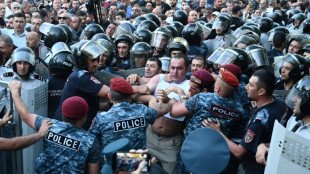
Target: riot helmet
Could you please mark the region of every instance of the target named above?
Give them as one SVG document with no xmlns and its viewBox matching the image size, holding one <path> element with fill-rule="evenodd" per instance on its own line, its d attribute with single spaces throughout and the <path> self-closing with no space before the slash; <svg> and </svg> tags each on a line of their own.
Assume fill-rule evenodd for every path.
<svg viewBox="0 0 310 174">
<path fill-rule="evenodd" d="M 153 13 L 149 13 L 145 15 L 146 18 L 156 23 L 157 26 L 160 26 L 161 24 L 160 20 L 159 20 L 158 16 Z"/>
<path fill-rule="evenodd" d="M 256 23 L 252 22 L 247 22 L 242 26 L 256 26 L 257 27 Z"/>
<path fill-rule="evenodd" d="M 250 62 L 251 68 L 265 66 L 269 66 L 269 62 L 266 49 L 259 45 L 250 45 L 252 46 L 248 46 L 245 51 L 248 55 L 250 59 Z"/>
<path fill-rule="evenodd" d="M 133 23 L 133 27 L 137 29 L 138 25 L 143 21 L 148 19 L 144 16 L 139 16 L 136 18 L 135 19 Z"/>
<path fill-rule="evenodd" d="M 296 121 L 301 120 L 305 117 L 303 116 L 309 116 L 310 114 L 310 76 L 306 76 L 299 80 L 297 84 L 295 84 L 286 98 L 285 102 L 293 111 L 296 117 Z"/>
<path fill-rule="evenodd" d="M 174 38 L 169 42 L 168 47 L 168 52 L 170 57 L 172 57 L 171 52 L 172 54 L 172 51 L 176 50 L 183 51 L 181 52 L 185 55 L 187 55 L 188 50 L 189 52 L 189 47 L 188 43 L 184 38 L 180 37 L 176 37 Z"/>
<path fill-rule="evenodd" d="M 310 44 L 308 44 L 304 46 L 302 50 L 302 53 L 303 57 L 308 57 L 306 56 L 310 55 Z"/>
<path fill-rule="evenodd" d="M 35 55 L 32 49 L 31 49 L 27 47 L 18 47 L 20 48 L 16 48 L 12 54 L 11 59 L 11 65 L 13 69 L 14 72 L 17 72 L 16 63 L 20 61 L 24 61 L 29 63 L 30 65 L 29 71 L 24 75 L 22 76 L 29 76 L 30 73 L 34 70 L 36 62 L 35 61 Z"/>
<path fill-rule="evenodd" d="M 254 29 L 250 26 L 242 26 L 238 28 L 233 32 L 233 35 L 238 39 L 239 37 L 248 33 L 256 33 Z"/>
<path fill-rule="evenodd" d="M 181 37 L 182 31 L 184 27 L 182 23 L 178 21 L 173 21 L 175 22 L 170 23 L 170 25 L 175 27 L 176 28 L 178 32 L 178 36 Z"/>
<path fill-rule="evenodd" d="M 171 58 L 169 57 L 163 57 L 161 58 L 160 59 L 160 60 L 162 64 L 162 68 L 160 69 L 162 69 L 162 73 L 166 73 L 170 72 L 170 66 Z"/>
<path fill-rule="evenodd" d="M 54 25 L 52 26 L 51 27 L 49 31 L 47 31 L 46 36 L 44 40 L 44 43 L 46 47 L 51 48 L 55 43 L 59 42 L 63 42 L 67 43 L 68 39 L 67 33 L 66 32 L 63 28 L 59 26 Z M 40 30 L 41 32 L 41 28 L 40 26 Z"/>
<path fill-rule="evenodd" d="M 301 53 L 302 48 L 307 44 L 309 43 L 308 37 L 303 34 L 294 34 L 292 35 L 287 35 L 286 38 L 289 42 L 288 52 L 297 54 Z M 300 46 L 299 51 L 297 47 L 296 49 L 295 46 L 291 43 L 294 41 L 298 42 L 298 43 Z M 295 51 L 298 50 L 297 52 Z"/>
<path fill-rule="evenodd" d="M 154 21 L 150 20 L 145 20 L 143 21 L 138 25 L 137 30 L 146 29 L 150 30 L 151 32 L 155 31 L 158 26 L 157 25 Z"/>
<path fill-rule="evenodd" d="M 272 12 L 274 13 L 267 13 L 267 17 L 271 18 L 275 24 L 276 23 L 279 24 L 281 26 L 283 26 L 282 21 L 282 14 L 281 14 L 277 12 Z"/>
<path fill-rule="evenodd" d="M 67 43 L 71 43 L 73 40 L 73 35 L 72 30 L 68 25 L 64 24 L 58 24 L 58 26 L 62 27 L 66 32 L 68 38 L 67 39 Z"/>
<path fill-rule="evenodd" d="M 151 40 L 152 36 L 152 32 L 150 30 L 146 29 L 139 29 L 141 30 L 137 30 L 133 33 L 133 37 L 136 43 L 137 42 L 144 42 L 149 43 Z"/>
<path fill-rule="evenodd" d="M 171 33 L 172 34 L 172 38 L 177 37 L 178 36 L 178 32 L 176 28 L 170 25 L 165 25 L 164 28 L 168 29 Z"/>
<path fill-rule="evenodd" d="M 130 58 L 131 68 L 141 68 L 145 66 L 147 59 L 151 56 L 152 50 L 151 46 L 147 43 L 145 42 L 139 42 L 134 44 L 130 51 Z"/>
<path fill-rule="evenodd" d="M 187 40 L 187 41 L 189 44 L 190 45 L 200 46 L 202 41 L 203 31 L 201 25 L 196 23 L 192 23 L 187 25 L 186 25 L 182 32 L 182 37 Z"/>
<path fill-rule="evenodd" d="M 87 59 L 89 58 L 94 59 L 98 59 L 100 55 L 104 52 L 105 48 L 104 48 L 96 42 L 95 41 L 87 40 L 89 41 L 86 40 L 82 41 L 81 41 L 74 47 L 72 53 L 73 51 L 74 65 L 78 68 L 83 70 L 87 70 L 88 66 Z M 93 73 L 95 72 L 90 72 Z"/>
<path fill-rule="evenodd" d="M 211 33 L 213 31 L 205 25 L 204 25 L 200 22 L 197 21 L 196 24 L 197 22 L 198 26 L 199 24 L 202 29 L 203 33 L 202 40 L 206 40 Z"/>
<path fill-rule="evenodd" d="M 306 34 L 310 34 L 310 19 L 305 19 L 307 20 L 304 20 L 302 24 L 301 24 L 303 29 L 303 33 Z"/>
<path fill-rule="evenodd" d="M 98 24 L 89 24 L 89 26 L 88 24 L 84 30 L 84 33 L 88 41 L 89 40 L 96 34 L 99 33 L 104 33 L 104 29 Z"/>
<path fill-rule="evenodd" d="M 257 44 L 255 39 L 251 37 L 246 35 L 243 35 L 240 37 L 234 42 L 233 47 L 242 48 L 240 49 L 245 49 L 249 46 L 255 44 Z"/>
<path fill-rule="evenodd" d="M 103 33 L 98 33 L 94 35 L 91 40 L 95 41 L 99 39 L 103 39 L 108 41 L 112 44 L 113 43 L 109 36 Z"/>
<path fill-rule="evenodd" d="M 232 49 L 225 49 L 225 50 L 217 60 L 215 63 L 216 64 L 221 65 L 234 64 L 238 66 L 239 66 L 243 73 L 247 71 L 248 70 L 248 66 L 250 61 L 248 56 L 246 52 L 243 50 L 238 48 L 234 48 Z"/>
<path fill-rule="evenodd" d="M 273 23 L 272 19 L 268 17 L 262 17 L 262 18 L 258 20 L 258 26 L 262 33 L 265 33 L 271 30 L 272 29 Z"/>
<path fill-rule="evenodd" d="M 52 50 L 53 58 L 50 60 L 49 65 L 49 72 L 66 78 L 71 74 L 73 67 L 73 56 L 70 50 L 67 45 L 63 42 L 57 42 L 57 43 L 53 45 Z"/>
<path fill-rule="evenodd" d="M 271 30 L 268 41 L 271 42 L 272 42 L 274 37 L 275 33 L 280 32 L 282 32 L 286 34 L 287 36 L 289 34 L 289 30 L 285 27 L 284 26 L 281 26 L 277 27 Z"/>
<path fill-rule="evenodd" d="M 184 25 L 186 25 L 188 22 L 188 14 L 183 10 L 178 10 L 174 13 L 173 17 L 173 21 L 178 21 L 182 23 Z"/>
<path fill-rule="evenodd" d="M 294 23 L 295 28 L 296 27 L 299 27 L 304 20 L 308 18 L 307 17 L 306 15 L 302 13 L 297 13 L 299 14 L 296 14 L 292 17 L 289 19 L 288 23 Z M 298 21 L 299 22 L 296 21 L 297 19 Z"/>
<path fill-rule="evenodd" d="M 115 44 L 117 48 L 118 44 L 118 43 L 123 42 L 127 43 L 129 47 L 129 50 L 132 46 L 133 45 L 133 41 L 134 41 L 132 36 L 127 34 L 120 34 L 120 36 L 119 34 L 115 40 Z"/>
<path fill-rule="evenodd" d="M 302 13 L 300 9 L 295 9 L 297 8 L 289 10 L 288 17 L 288 19 L 292 18 L 295 14 Z"/>
<path fill-rule="evenodd" d="M 228 32 L 230 28 L 230 19 L 227 17 L 222 15 L 217 17 L 216 18 L 212 26 L 213 27 L 211 28 L 216 30 L 216 34 L 218 35 L 222 35 Z"/>
<path fill-rule="evenodd" d="M 103 50 L 104 50 L 102 54 L 100 55 L 99 60 L 98 67 L 101 68 L 107 65 L 112 65 L 113 60 L 113 56 L 114 56 L 113 52 L 115 49 L 114 45 L 112 45 L 114 44 L 105 39 L 98 39 L 94 41 L 96 42 L 104 48 Z M 114 60 L 115 62 L 117 61 L 115 60 Z"/>
<path fill-rule="evenodd" d="M 156 48 L 165 49 L 167 45 L 172 37 L 171 32 L 167 29 L 163 27 L 160 27 L 158 28 L 154 31 L 152 35 L 151 44 L 150 44 L 151 46 Z"/>
<path fill-rule="evenodd" d="M 307 61 L 301 56 L 297 54 L 287 53 L 281 60 L 281 61 L 275 63 L 278 63 L 273 66 L 280 67 L 279 72 L 281 75 L 282 68 L 290 67 L 289 68 L 290 70 L 288 79 L 284 79 L 287 80 L 292 80 L 295 82 L 296 82 L 306 75 L 309 74 L 309 66 Z"/>
<path fill-rule="evenodd" d="M 113 39 L 117 38 L 117 36 L 121 34 L 125 34 L 132 35 L 133 32 L 132 29 L 128 23 L 120 23 L 122 24 L 118 25 L 113 35 L 112 34 L 112 38 L 115 38 Z"/>
<path fill-rule="evenodd" d="M 260 29 L 256 26 L 249 26 L 254 29 L 255 33 L 259 36 L 261 35 L 261 33 Z"/>
<path fill-rule="evenodd" d="M 215 64 L 215 63 L 225 50 L 225 49 L 220 47 L 218 48 L 208 57 L 207 62 L 207 63 L 214 64 Z"/>
</svg>

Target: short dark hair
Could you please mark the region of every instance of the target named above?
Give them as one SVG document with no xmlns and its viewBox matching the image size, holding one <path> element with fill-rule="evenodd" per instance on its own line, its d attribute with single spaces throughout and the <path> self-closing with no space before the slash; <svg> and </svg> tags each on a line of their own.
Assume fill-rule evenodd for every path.
<svg viewBox="0 0 310 174">
<path fill-rule="evenodd" d="M 32 18 L 32 13 L 28 12 L 26 12 L 25 15 L 28 14 L 30 15 L 30 18 Z"/>
<path fill-rule="evenodd" d="M 110 88 L 110 94 L 113 101 L 120 102 L 126 102 L 130 100 L 130 97 L 131 95 L 121 93 L 114 90 Z"/>
<path fill-rule="evenodd" d="M 185 67 L 188 68 L 189 66 L 189 61 L 187 56 L 182 54 L 179 54 L 174 57 L 170 59 L 172 60 L 173 59 L 183 59 L 184 61 Z"/>
<path fill-rule="evenodd" d="M 193 59 L 198 60 L 204 61 L 203 62 L 204 66 L 206 66 L 207 63 L 205 58 L 201 55 L 197 55 L 191 60 L 195 60 Z"/>
<path fill-rule="evenodd" d="M 123 5 L 122 5 L 120 6 L 119 6 L 118 10 L 125 10 L 127 13 L 127 7 Z"/>
<path fill-rule="evenodd" d="M 122 18 L 126 18 L 126 14 L 123 12 L 118 12 L 114 15 L 117 16 L 121 16 Z"/>
<path fill-rule="evenodd" d="M 151 2 L 152 1 L 147 1 L 145 5 L 146 7 L 147 3 L 151 3 L 152 7 L 155 8 L 156 7 L 155 3 Z"/>
<path fill-rule="evenodd" d="M 149 57 L 151 58 L 147 59 L 147 61 L 155 61 L 157 63 L 158 69 L 161 69 L 162 67 L 162 62 L 158 59 L 160 58 L 153 57 Z"/>
<path fill-rule="evenodd" d="M 87 16 L 86 12 L 81 10 L 80 10 L 76 12 L 76 15 L 79 16 Z"/>
<path fill-rule="evenodd" d="M 288 0 L 281 0 L 280 3 L 280 7 L 281 7 L 285 6 L 288 2 Z"/>
<path fill-rule="evenodd" d="M 252 76 L 258 77 L 257 85 L 259 89 L 262 88 L 264 88 L 266 91 L 266 96 L 272 96 L 274 90 L 276 79 L 274 75 L 270 70 L 264 69 L 260 69 L 256 71 L 255 71 Z"/>
<path fill-rule="evenodd" d="M 24 13 L 15 13 L 14 15 L 14 19 L 16 17 L 21 17 L 25 19 L 26 22 L 26 17 Z"/>
</svg>

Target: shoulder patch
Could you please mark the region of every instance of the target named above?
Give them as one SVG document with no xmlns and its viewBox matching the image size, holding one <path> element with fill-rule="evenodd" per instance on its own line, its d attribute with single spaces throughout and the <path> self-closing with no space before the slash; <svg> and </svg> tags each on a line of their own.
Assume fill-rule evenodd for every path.
<svg viewBox="0 0 310 174">
<path fill-rule="evenodd" d="M 36 74 L 33 74 L 34 79 L 36 79 L 42 81 L 44 80 L 43 77 Z"/>
<path fill-rule="evenodd" d="M 264 126 L 267 125 L 268 120 L 269 116 L 269 115 L 266 109 L 264 109 L 260 111 L 256 114 L 255 121 L 261 121 L 261 122 Z"/>
<path fill-rule="evenodd" d="M 91 76 L 90 80 L 94 82 L 96 84 L 101 84 L 101 82 L 95 78 L 96 77 Z"/>
<path fill-rule="evenodd" d="M 233 110 L 220 106 L 213 104 L 212 105 L 210 109 L 210 112 L 214 114 L 220 115 L 234 120 L 240 120 L 240 119 L 242 115 L 242 113 L 237 111 Z"/>
<path fill-rule="evenodd" d="M 13 77 L 14 76 L 14 72 L 7 72 L 2 75 L 5 77 Z"/>
<path fill-rule="evenodd" d="M 250 130 L 251 129 L 248 129 L 246 134 L 244 138 L 245 143 L 249 143 L 252 142 L 253 138 L 254 140 L 255 134 L 255 133 Z"/>
<path fill-rule="evenodd" d="M 83 70 L 79 70 L 81 71 L 78 71 L 78 76 L 79 78 L 84 75 L 87 71 Z"/>
</svg>

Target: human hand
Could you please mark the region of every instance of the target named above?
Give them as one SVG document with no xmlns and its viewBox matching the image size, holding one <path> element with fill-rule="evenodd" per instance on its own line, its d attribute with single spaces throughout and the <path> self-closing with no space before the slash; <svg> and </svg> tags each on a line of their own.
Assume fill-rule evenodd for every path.
<svg viewBox="0 0 310 174">
<path fill-rule="evenodd" d="M 160 89 L 156 91 L 157 98 L 160 103 L 166 103 L 170 100 L 169 99 L 166 92 L 164 90 Z"/>
<path fill-rule="evenodd" d="M 220 123 L 218 119 L 216 117 L 216 123 L 214 123 L 209 117 L 208 119 L 204 119 L 202 122 L 203 126 L 201 127 L 207 127 L 212 128 L 218 131 L 219 133 L 220 131 Z"/>
<path fill-rule="evenodd" d="M 165 81 L 171 83 L 172 82 L 172 78 L 170 77 L 170 73 L 168 74 L 166 74 L 164 78 Z"/>
<path fill-rule="evenodd" d="M 41 124 L 41 126 L 38 133 L 39 133 L 40 137 L 43 137 L 41 138 L 45 137 L 45 136 L 49 129 L 50 128 L 52 127 L 52 121 L 50 120 L 44 120 Z"/>
<path fill-rule="evenodd" d="M 136 74 L 133 74 L 129 75 L 126 79 L 130 84 L 132 84 L 139 81 L 139 76 Z"/>
<path fill-rule="evenodd" d="M 149 101 L 149 107 L 152 108 L 156 108 L 157 104 L 157 98 L 153 96 L 152 96 L 150 100 Z"/>
<path fill-rule="evenodd" d="M 8 124 L 7 123 L 11 118 L 12 120 L 13 115 L 10 115 L 10 110 L 7 111 L 7 112 L 3 117 L 1 121 L 1 126 L 6 125 L 4 124 Z"/>
<path fill-rule="evenodd" d="M 175 86 L 168 86 L 170 87 L 166 88 L 166 90 L 165 90 L 167 94 L 170 94 L 171 92 L 175 92 L 173 93 L 184 95 L 184 92 L 182 88 Z"/>
<path fill-rule="evenodd" d="M 12 81 L 8 83 L 8 86 L 12 94 L 15 93 L 16 93 L 20 94 L 21 86 L 22 88 L 22 83 L 18 81 Z"/>
<path fill-rule="evenodd" d="M 268 154 L 269 150 L 269 148 L 263 143 L 261 144 L 257 147 L 257 151 L 255 157 L 256 157 L 256 161 L 257 163 L 266 165 L 266 155 Z"/>
<path fill-rule="evenodd" d="M 130 173 L 133 174 L 142 174 L 143 167 L 144 169 L 147 165 L 147 161 L 143 160 L 144 161 L 141 161 L 137 169 L 138 170 L 136 170 Z M 145 154 L 149 152 L 148 149 L 142 150 L 143 149 L 136 150 L 132 149 L 128 152 L 133 153 L 138 153 Z M 155 164 L 156 159 L 154 156 L 151 160 L 152 165 L 154 162 Z"/>
</svg>

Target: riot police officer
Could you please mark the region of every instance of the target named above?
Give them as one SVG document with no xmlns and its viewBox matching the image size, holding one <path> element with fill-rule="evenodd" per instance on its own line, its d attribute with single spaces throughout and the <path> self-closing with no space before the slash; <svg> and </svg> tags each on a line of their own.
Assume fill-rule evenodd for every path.
<svg viewBox="0 0 310 174">
<path fill-rule="evenodd" d="M 163 27 L 160 27 L 156 29 L 152 34 L 151 44 L 150 44 L 154 49 L 153 57 L 154 56 L 160 58 L 164 56 L 166 53 L 166 49 L 169 42 L 172 37 L 172 36 L 171 32 L 167 29 Z"/>
<path fill-rule="evenodd" d="M 268 52 L 271 48 L 271 44 L 272 43 L 268 42 L 269 37 L 268 33 L 272 28 L 273 23 L 272 19 L 271 19 L 268 17 L 264 17 L 260 19 L 259 18 L 258 25 L 258 26 L 261 32 L 260 41 L 260 43 Z"/>
<path fill-rule="evenodd" d="M 130 68 L 130 50 L 133 45 L 133 39 L 131 35 L 125 34 L 119 34 L 115 40 L 116 49 L 116 53 L 115 57 L 117 61 L 116 65 L 118 70 L 126 70 Z"/>
<path fill-rule="evenodd" d="M 144 42 L 139 42 L 134 44 L 130 51 L 130 57 L 131 69 L 144 67 L 148 58 L 150 57 L 152 50 L 151 46 L 148 43 Z"/>
<path fill-rule="evenodd" d="M 67 83 L 64 88 L 62 93 L 60 103 L 57 110 L 55 115 L 55 119 L 61 120 L 62 116 L 62 109 L 61 107 L 63 102 L 68 98 L 74 96 L 79 96 L 85 99 L 89 106 L 89 110 L 87 116 L 86 121 L 83 126 L 84 129 L 88 129 L 90 127 L 91 121 L 95 116 L 99 108 L 99 97 L 107 97 L 107 95 L 109 88 L 103 84 L 93 76 L 97 69 L 99 58 L 99 56 L 103 53 L 105 49 L 95 41 L 82 41 L 73 48 L 73 52 L 74 64 L 77 68 L 72 72 L 68 78 Z"/>
</svg>

